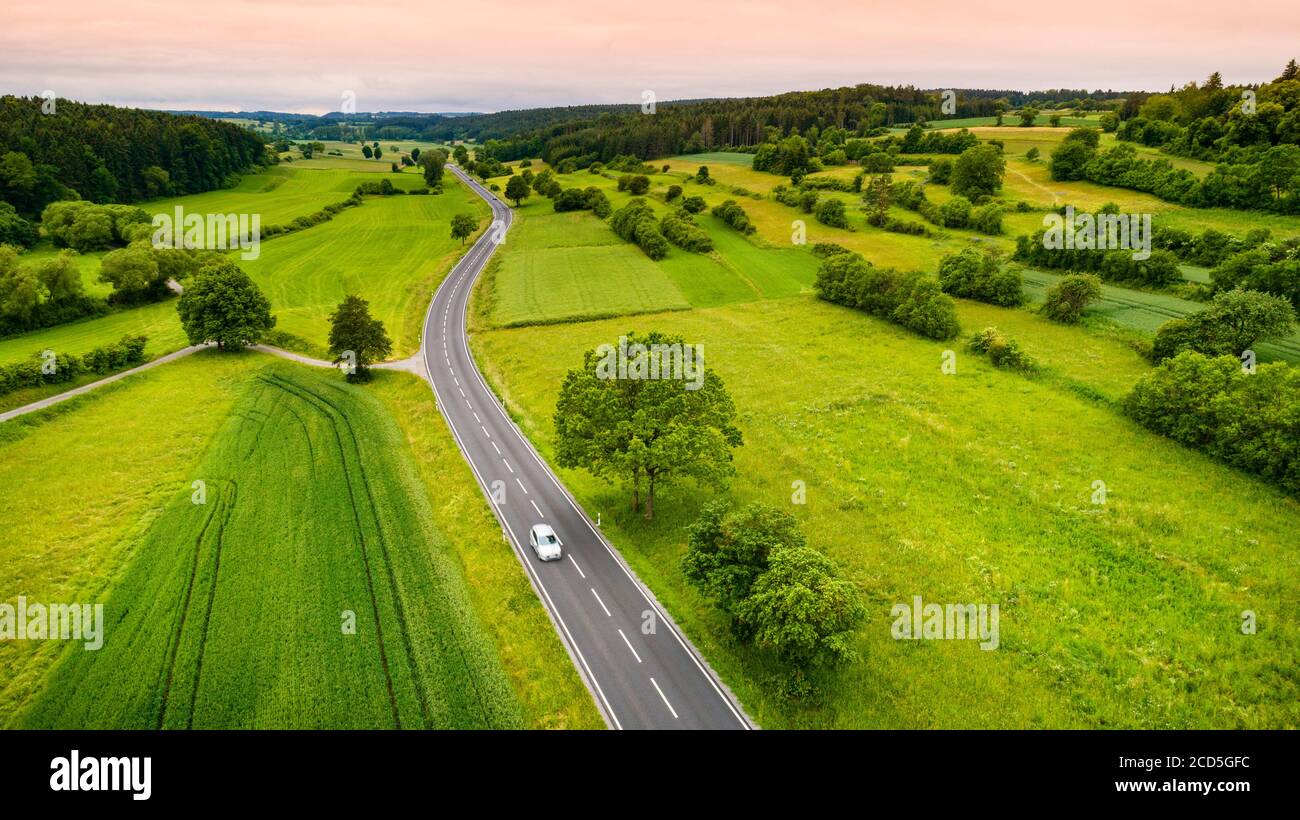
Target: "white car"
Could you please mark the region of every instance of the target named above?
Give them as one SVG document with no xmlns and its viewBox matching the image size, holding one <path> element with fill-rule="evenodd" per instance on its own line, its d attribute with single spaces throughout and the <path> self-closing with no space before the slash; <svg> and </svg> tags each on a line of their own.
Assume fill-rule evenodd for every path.
<svg viewBox="0 0 1300 820">
<path fill-rule="evenodd" d="M 530 528 L 529 538 L 530 544 L 539 560 L 546 561 L 557 560 L 562 557 L 562 544 L 558 537 L 550 526 L 545 524 L 536 524 Z"/>
</svg>

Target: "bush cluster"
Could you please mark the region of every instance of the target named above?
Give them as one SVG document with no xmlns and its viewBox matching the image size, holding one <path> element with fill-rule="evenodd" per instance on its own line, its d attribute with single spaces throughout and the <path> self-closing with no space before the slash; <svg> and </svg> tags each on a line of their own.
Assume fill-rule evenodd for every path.
<svg viewBox="0 0 1300 820">
<path fill-rule="evenodd" d="M 1300 372 L 1282 363 L 1264 364 L 1249 374 L 1234 356 L 1212 357 L 1186 350 L 1139 380 L 1124 402 L 1125 413 L 1147 428 L 1204 451 L 1235 466 L 1280 483 L 1290 494 L 1300 492 Z"/>
<path fill-rule="evenodd" d="M 1017 342 L 1005 336 L 996 327 L 988 327 L 972 336 L 968 343 L 968 348 L 973 352 L 986 355 L 996 367 L 1030 373 L 1037 370 L 1037 364 L 1020 347 Z"/>
<path fill-rule="evenodd" d="M 829 256 L 823 261 L 816 278 L 815 287 L 820 297 L 835 303 L 863 310 L 873 315 L 892 321 L 929 338 L 943 340 L 952 339 L 960 333 L 954 300 L 942 292 L 936 280 L 922 275 L 901 273 L 893 269 L 875 267 L 858 253 L 842 253 Z"/>
<path fill-rule="evenodd" d="M 991 252 L 981 252 L 969 247 L 946 255 L 941 259 L 938 270 L 938 278 L 943 291 L 953 295 L 1002 306 L 1017 306 L 1024 302 L 1022 277 L 1019 271 L 1014 269 L 1003 269 L 998 254 Z"/>
<path fill-rule="evenodd" d="M 751 224 L 747 215 L 743 208 L 734 201 L 730 199 L 711 209 L 712 215 L 720 219 L 733 228 L 745 234 L 753 234 L 757 229 Z"/>
<path fill-rule="evenodd" d="M 561 190 L 553 199 L 554 211 L 559 212 L 590 210 L 598 217 L 603 219 L 609 216 L 612 211 L 612 207 L 605 193 L 599 188 L 593 186 L 585 189 L 571 188 Z"/>
<path fill-rule="evenodd" d="M 616 234 L 625 240 L 636 244 L 652 259 L 657 260 L 665 257 L 669 250 L 668 242 L 660 232 L 653 211 L 643 198 L 634 198 L 611 215 L 610 223 Z"/>
<path fill-rule="evenodd" d="M 694 224 L 692 216 L 687 212 L 680 210 L 664 216 L 660 222 L 659 230 L 667 240 L 688 251 L 699 253 L 706 253 L 714 249 L 710 235 Z"/>
<path fill-rule="evenodd" d="M 49 357 L 42 352 L 22 361 L 0 365 L 0 394 L 5 394 L 21 389 L 51 384 L 67 383 L 83 373 L 106 374 L 143 362 L 147 337 L 127 335 L 115 343 L 96 348 L 80 357 L 72 354 L 59 354 Z"/>
</svg>

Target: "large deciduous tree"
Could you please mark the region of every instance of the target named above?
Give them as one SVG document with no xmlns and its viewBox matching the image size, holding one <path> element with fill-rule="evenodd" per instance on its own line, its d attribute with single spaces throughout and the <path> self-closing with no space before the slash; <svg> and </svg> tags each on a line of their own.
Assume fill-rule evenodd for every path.
<svg viewBox="0 0 1300 820">
<path fill-rule="evenodd" d="M 508 180 L 505 191 L 505 196 L 509 199 L 514 201 L 516 207 L 519 207 L 523 200 L 529 197 L 531 192 L 529 181 L 524 179 L 522 175 L 514 175 Z"/>
<path fill-rule="evenodd" d="M 368 301 L 354 295 L 348 295 L 330 317 L 331 327 L 329 338 L 329 348 L 336 364 L 352 365 L 347 374 L 348 381 L 367 381 L 370 377 L 370 365 L 387 357 L 392 351 L 392 344 L 381 321 L 370 316 Z"/>
<path fill-rule="evenodd" d="M 177 306 L 183 327 L 192 345 L 213 342 L 223 349 L 241 347 L 257 343 L 276 323 L 270 311 L 270 303 L 254 282 L 234 262 L 224 262 L 201 269 L 186 286 Z"/>
<path fill-rule="evenodd" d="M 580 467 L 605 480 L 621 479 L 631 484 L 634 511 L 642 511 L 642 482 L 646 485 L 644 517 L 653 518 L 655 489 L 675 478 L 685 475 L 707 485 L 722 486 L 734 472 L 731 449 L 742 444 L 742 434 L 734 424 L 736 409 L 719 375 L 704 368 L 702 360 L 694 360 L 695 373 L 662 364 L 669 359 L 669 351 L 694 352 L 679 338 L 652 331 L 644 335 L 630 334 L 617 345 L 606 345 L 585 352 L 582 367 L 568 372 L 561 388 L 555 413 L 557 463 L 564 467 Z M 660 367 L 650 369 L 657 356 Z"/>
<path fill-rule="evenodd" d="M 967 149 L 958 158 L 953 168 L 951 188 L 954 194 L 962 195 L 973 201 L 977 201 L 980 197 L 993 195 L 1001 189 L 1006 161 L 996 146 L 982 144 Z"/>
<path fill-rule="evenodd" d="M 454 215 L 451 221 L 451 238 L 461 240 L 463 245 L 466 238 L 472 235 L 477 226 L 477 220 L 471 213 L 459 213 Z"/>
</svg>

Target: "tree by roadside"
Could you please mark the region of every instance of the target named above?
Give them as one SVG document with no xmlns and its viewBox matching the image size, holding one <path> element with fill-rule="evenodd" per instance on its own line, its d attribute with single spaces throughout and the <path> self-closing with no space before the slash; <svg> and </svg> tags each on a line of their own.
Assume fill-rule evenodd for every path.
<svg viewBox="0 0 1300 820">
<path fill-rule="evenodd" d="M 344 364 L 347 380 L 351 382 L 364 382 L 370 379 L 370 365 L 389 356 L 392 351 L 392 344 L 382 323 L 370 315 L 368 301 L 354 295 L 348 295 L 330 317 L 329 349 L 334 356 L 334 364 Z"/>
<path fill-rule="evenodd" d="M 705 485 L 722 487 L 734 472 L 731 449 L 743 443 L 741 432 L 734 424 L 737 410 L 720 377 L 695 356 L 695 349 L 679 338 L 652 331 L 644 335 L 629 334 L 616 345 L 606 345 L 586 351 L 582 366 L 567 373 L 555 408 L 556 460 L 561 467 L 580 467 L 609 482 L 617 478 L 632 484 L 632 509 L 653 518 L 655 489 L 678 477 L 688 476 Z M 694 360 L 688 369 L 683 356 L 680 367 L 663 365 L 673 351 L 690 352 Z M 645 504 L 642 508 L 642 482 L 646 485 Z"/>
<path fill-rule="evenodd" d="M 477 227 L 478 221 L 472 214 L 466 213 L 458 213 L 453 216 L 451 222 L 451 238 L 456 239 L 460 239 L 463 246 L 466 238 L 473 234 Z"/>
<path fill-rule="evenodd" d="M 508 180 L 505 190 L 505 196 L 509 199 L 514 201 L 515 207 L 519 207 L 524 199 L 529 197 L 531 192 L 529 181 L 525 179 L 520 175 L 514 175 Z"/>
<path fill-rule="evenodd" d="M 214 342 L 222 349 L 241 347 L 258 343 L 276 323 L 269 301 L 246 273 L 233 262 L 222 262 L 201 269 L 186 286 L 178 302 L 177 309 L 184 329 L 191 344 Z"/>
<path fill-rule="evenodd" d="M 439 149 L 432 149 L 421 154 L 418 162 L 422 169 L 426 184 L 433 190 L 440 190 L 447 155 Z"/>
</svg>

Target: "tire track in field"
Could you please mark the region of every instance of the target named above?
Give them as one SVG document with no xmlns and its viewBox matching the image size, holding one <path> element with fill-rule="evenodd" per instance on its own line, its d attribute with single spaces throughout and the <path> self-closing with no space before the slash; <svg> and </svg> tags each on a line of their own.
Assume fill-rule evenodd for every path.
<svg viewBox="0 0 1300 820">
<path fill-rule="evenodd" d="M 423 718 L 427 728 L 429 722 L 427 695 L 422 679 L 414 663 L 414 652 L 409 635 L 409 629 L 391 559 L 369 480 L 362 461 L 359 443 L 352 425 L 346 421 L 346 416 L 328 399 L 307 388 L 301 388 L 327 404 L 343 417 L 357 456 L 358 467 L 370 506 L 372 517 L 375 522 L 381 549 L 399 624 L 406 650 L 411 673 L 419 694 Z M 451 640 L 460 658 L 478 702 L 481 715 L 486 718 L 490 715 L 475 675 L 470 672 L 473 668 L 465 654 L 464 646 L 450 629 Z"/>
<path fill-rule="evenodd" d="M 225 529 L 231 517 L 237 501 L 238 488 L 237 481 L 229 479 L 229 501 L 223 504 L 217 532 L 212 577 L 209 587 L 207 603 L 205 608 L 192 691 L 186 723 L 186 729 L 192 729 L 195 709 L 200 685 L 203 661 L 215 593 L 218 584 L 221 555 L 224 542 Z"/>
<path fill-rule="evenodd" d="M 350 505 L 353 512 L 353 522 L 364 565 L 368 592 L 375 622 L 379 650 L 395 728 L 402 728 L 400 715 L 396 698 L 383 635 L 382 619 L 375 592 L 374 579 L 357 504 L 356 496 L 349 471 L 345 468 L 342 472 L 348 490 Z M 342 437 L 338 429 L 338 422 L 328 410 L 341 414 L 336 407 L 316 397 L 319 401 L 313 401 L 304 389 L 277 375 L 259 375 L 260 380 L 287 393 L 305 401 L 319 411 L 331 425 L 339 451 L 341 460 L 346 458 Z M 408 649 L 408 664 L 414 666 Z M 420 708 L 425 709 L 422 695 Z M 360 457 L 358 452 L 357 459 L 359 465 Z"/>
<path fill-rule="evenodd" d="M 197 576 L 197 571 L 203 544 L 210 526 L 223 505 L 219 496 L 217 503 L 209 509 L 199 533 L 194 542 L 194 549 L 189 578 L 185 589 L 166 667 L 166 673 L 158 715 L 156 728 L 162 729 L 169 704 L 177 655 L 188 617 L 193 589 Z"/>
</svg>

